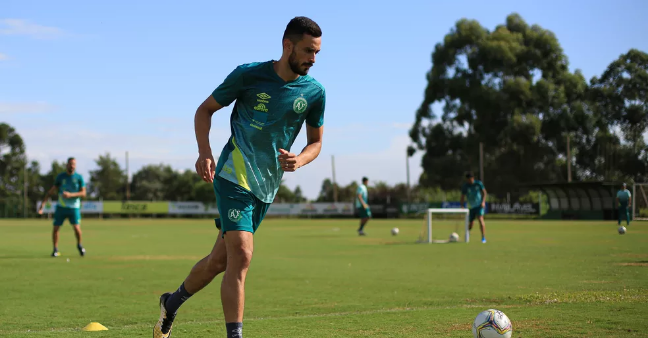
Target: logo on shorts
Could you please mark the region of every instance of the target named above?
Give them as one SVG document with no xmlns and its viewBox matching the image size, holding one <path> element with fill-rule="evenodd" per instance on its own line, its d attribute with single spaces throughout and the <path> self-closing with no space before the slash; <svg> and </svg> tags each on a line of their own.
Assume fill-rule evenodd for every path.
<svg viewBox="0 0 648 338">
<path fill-rule="evenodd" d="M 305 112 L 306 109 L 308 105 L 307 100 L 304 98 L 302 93 L 302 97 L 298 97 L 293 103 L 293 108 L 296 113 L 300 114 L 304 112 Z"/>
<path fill-rule="evenodd" d="M 242 219 L 242 215 L 240 210 L 236 209 L 230 209 L 228 212 L 228 217 L 231 221 L 236 223 L 240 221 Z"/>
</svg>

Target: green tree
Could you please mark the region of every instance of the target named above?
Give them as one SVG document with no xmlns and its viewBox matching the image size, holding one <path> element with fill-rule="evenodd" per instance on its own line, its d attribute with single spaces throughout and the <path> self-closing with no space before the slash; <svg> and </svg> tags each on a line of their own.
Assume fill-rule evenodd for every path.
<svg viewBox="0 0 648 338">
<path fill-rule="evenodd" d="M 96 170 L 90 172 L 90 186 L 88 190 L 94 198 L 102 198 L 105 200 L 123 200 L 125 196 L 125 192 L 126 176 L 124 170 L 121 169 L 115 158 L 112 158 L 108 153 L 104 156 L 100 156 L 95 161 L 97 168 Z"/>
<path fill-rule="evenodd" d="M 5 123 L 0 123 L 0 200 L 6 200 L 10 199 L 21 198 L 21 193 L 23 190 L 23 183 L 22 179 L 25 165 L 27 160 L 25 153 L 25 145 L 22 138 L 13 127 Z"/>
<path fill-rule="evenodd" d="M 294 198 L 293 202 L 296 203 L 302 203 L 307 202 L 307 198 L 304 197 L 300 186 L 296 186 L 296 187 L 293 193 Z"/>
<path fill-rule="evenodd" d="M 610 64 L 600 77 L 594 77 L 591 81 L 591 98 L 602 121 L 606 122 L 611 127 L 618 127 L 622 132 L 623 137 L 626 143 L 622 144 L 607 130 L 600 137 L 608 141 L 607 148 L 603 154 L 607 155 L 611 150 L 616 156 L 612 160 L 616 162 L 617 175 L 642 181 L 647 178 L 648 148 L 642 135 L 648 130 L 648 54 L 633 48 Z"/>
<path fill-rule="evenodd" d="M 184 172 L 175 174 L 173 181 L 166 187 L 166 192 L 165 194 L 169 200 L 176 201 L 200 201 L 213 203 L 215 200 L 213 189 L 213 185 L 209 183 L 203 182 L 201 178 L 196 174 L 195 170 L 185 170 Z M 205 189 L 205 196 L 203 196 L 203 190 L 198 194 L 194 189 Z M 203 187 L 202 183 L 206 183 L 208 187 Z"/>
<path fill-rule="evenodd" d="M 169 188 L 173 187 L 178 175 L 169 165 L 158 164 L 160 165 L 148 165 L 143 167 L 133 175 L 131 185 L 131 200 L 138 200 L 157 201 L 164 200 L 176 200 L 173 196 Z"/>
<path fill-rule="evenodd" d="M 216 202 L 216 200 L 212 183 L 206 182 L 201 179 L 194 183 L 193 187 L 193 195 L 191 198 L 191 200 L 202 202 L 208 205 L 210 205 Z M 196 177 L 199 176 L 195 173 Z"/>
<path fill-rule="evenodd" d="M 507 16 L 506 24 L 497 26 L 494 31 L 489 31 L 474 20 L 460 19 L 442 42 L 436 45 L 432 57 L 433 67 L 427 75 L 428 83 L 421 106 L 416 113 L 415 123 L 410 131 L 410 136 L 417 149 L 425 152 L 422 159 L 423 173 L 419 182 L 425 186 L 438 186 L 446 190 L 457 189 L 466 170 L 477 171 L 479 162 L 479 144 L 484 143 L 485 174 L 490 191 L 505 191 L 515 189 L 519 184 L 534 181 L 556 181 L 565 179 L 565 164 L 557 160 L 564 156 L 566 135 L 570 134 L 575 142 L 585 144 L 592 133 L 592 116 L 584 101 L 587 94 L 587 84 L 580 72 L 569 73 L 567 59 L 553 33 L 536 25 L 530 26 L 517 14 Z M 443 112 L 437 115 L 430 109 L 434 102 L 443 103 Z"/>
<path fill-rule="evenodd" d="M 57 175 L 66 171 L 66 166 L 65 162 L 59 162 L 55 160 L 51 163 L 50 170 L 46 174 L 41 176 L 41 185 L 48 189 L 55 184 L 55 180 Z M 57 196 L 51 196 L 55 198 Z"/>
<path fill-rule="evenodd" d="M 291 203 L 295 200 L 294 192 L 289 189 L 284 183 L 283 179 L 275 197 L 275 202 L 280 203 Z"/>
</svg>

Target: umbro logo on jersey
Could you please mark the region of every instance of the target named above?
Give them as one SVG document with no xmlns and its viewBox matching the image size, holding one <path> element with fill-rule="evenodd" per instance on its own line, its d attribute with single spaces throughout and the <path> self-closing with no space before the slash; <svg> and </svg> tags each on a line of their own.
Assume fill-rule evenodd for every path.
<svg viewBox="0 0 648 338">
<path fill-rule="evenodd" d="M 271 98 L 271 96 L 265 93 L 261 93 L 257 94 L 258 97 L 263 100 L 267 100 Z"/>
</svg>

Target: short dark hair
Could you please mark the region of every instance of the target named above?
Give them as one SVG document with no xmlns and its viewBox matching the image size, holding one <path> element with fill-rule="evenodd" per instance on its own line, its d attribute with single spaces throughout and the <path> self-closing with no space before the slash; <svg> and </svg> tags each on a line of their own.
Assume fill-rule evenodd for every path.
<svg viewBox="0 0 648 338">
<path fill-rule="evenodd" d="M 473 178 L 474 176 L 475 175 L 471 172 L 467 172 L 465 175 L 466 178 Z"/>
<path fill-rule="evenodd" d="M 75 158 L 74 157 L 70 157 L 67 159 L 67 163 L 68 163 L 73 160 L 75 160 Z"/>
<path fill-rule="evenodd" d="M 288 24 L 283 35 L 283 39 L 288 39 L 295 43 L 301 40 L 304 34 L 307 34 L 317 38 L 322 36 L 322 32 L 318 24 L 314 21 L 309 18 L 303 16 L 299 16 L 292 19 Z"/>
<path fill-rule="evenodd" d="M 367 177 L 363 177 L 362 180 L 362 182 L 364 182 L 368 181 L 368 178 Z"/>
</svg>

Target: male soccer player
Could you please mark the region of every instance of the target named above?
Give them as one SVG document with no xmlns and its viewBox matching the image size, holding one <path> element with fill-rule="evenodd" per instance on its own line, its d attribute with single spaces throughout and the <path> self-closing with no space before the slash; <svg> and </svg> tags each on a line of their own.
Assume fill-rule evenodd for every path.
<svg viewBox="0 0 648 338">
<path fill-rule="evenodd" d="M 37 213 L 42 214 L 44 205 L 47 201 L 48 197 L 58 191 L 58 201 L 54 215 L 52 239 L 53 241 L 53 247 L 52 257 L 56 257 L 60 256 L 58 249 L 59 230 L 61 226 L 67 218 L 74 229 L 77 241 L 77 248 L 81 256 L 85 255 L 86 251 L 82 244 L 82 233 L 80 227 L 81 215 L 80 211 L 81 203 L 80 198 L 86 196 L 86 189 L 84 180 L 82 176 L 75 172 L 76 166 L 76 160 L 72 157 L 67 160 L 66 171 L 57 175 L 53 186 L 47 191 Z"/>
<path fill-rule="evenodd" d="M 622 215 L 625 215 L 627 225 L 631 224 L 630 223 L 629 207 L 631 204 L 631 194 L 627 187 L 626 183 L 622 183 L 622 189 L 617 192 L 616 200 L 618 207 L 618 225 L 621 225 Z"/>
<path fill-rule="evenodd" d="M 199 154 L 195 170 L 206 182 L 213 182 L 220 218 L 216 222 L 219 234 L 211 253 L 197 263 L 177 291 L 160 296 L 160 317 L 153 330 L 154 338 L 169 338 L 177 311 L 184 302 L 211 282 L 216 275 L 225 271 L 221 286 L 221 298 L 228 338 L 241 338 L 244 309 L 244 284 L 253 253 L 253 237 L 278 189 L 284 172 L 292 172 L 314 160 L 321 152 L 325 95 L 324 87 L 307 74 L 314 63 L 321 44 L 321 28 L 307 17 L 296 17 L 287 24 L 282 40 L 283 52 L 280 60 L 246 64 L 237 67 L 213 93 L 198 108 L 195 115 L 195 130 Z M 208 139 L 212 113 L 236 101 L 230 121 L 232 135 L 222 151 L 216 165 Z M 298 156 L 289 150 L 305 121 L 307 132 L 307 145 Z"/>
<path fill-rule="evenodd" d="M 469 214 L 469 230 L 472 230 L 473 224 L 476 217 L 479 220 L 482 237 L 482 243 L 486 243 L 485 232 L 485 224 L 484 220 L 485 204 L 487 193 L 483 183 L 479 180 L 475 180 L 474 175 L 470 172 L 465 175 L 466 180 L 461 189 L 462 194 L 460 202 L 463 207 L 466 196 L 470 207 Z"/>
<path fill-rule="evenodd" d="M 356 193 L 355 204 L 360 220 L 360 226 L 357 233 L 361 236 L 365 236 L 364 229 L 365 226 L 371 217 L 371 212 L 370 208 L 368 204 L 368 190 L 367 188 L 368 180 L 367 176 L 362 178 L 362 183 L 357 189 Z"/>
</svg>

